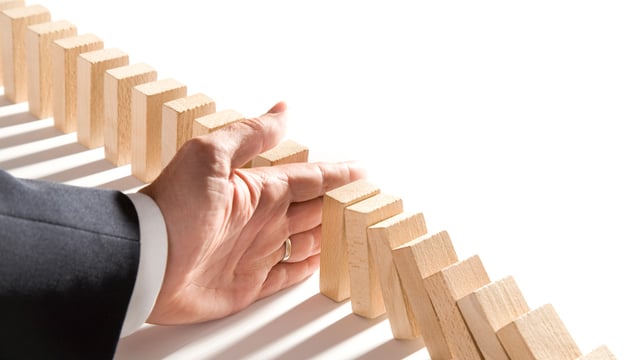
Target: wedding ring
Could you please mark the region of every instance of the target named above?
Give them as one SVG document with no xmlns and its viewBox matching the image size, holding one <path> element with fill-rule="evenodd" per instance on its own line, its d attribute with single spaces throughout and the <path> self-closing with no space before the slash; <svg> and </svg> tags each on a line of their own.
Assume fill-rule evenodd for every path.
<svg viewBox="0 0 640 360">
<path fill-rule="evenodd" d="M 284 243 L 284 253 L 283 257 L 280 262 L 285 262 L 290 258 L 291 254 L 291 242 L 290 238 L 287 238 Z"/>
</svg>

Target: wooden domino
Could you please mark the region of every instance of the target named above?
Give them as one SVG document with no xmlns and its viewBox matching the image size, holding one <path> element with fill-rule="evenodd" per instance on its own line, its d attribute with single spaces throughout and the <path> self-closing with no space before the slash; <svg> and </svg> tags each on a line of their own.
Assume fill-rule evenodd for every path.
<svg viewBox="0 0 640 360">
<path fill-rule="evenodd" d="M 472 292 L 490 283 L 489 277 L 479 257 L 473 256 L 465 260 L 455 263 L 424 279 L 426 289 L 430 297 L 452 355 L 457 359 L 475 359 L 482 360 L 482 355 L 476 346 L 473 338 L 457 306 L 457 301 Z"/>
<path fill-rule="evenodd" d="M 307 162 L 309 151 L 308 147 L 302 145 L 292 140 L 285 140 L 273 148 L 259 155 L 254 159 L 252 161 L 252 167 L 272 166 L 289 163 L 303 162 Z"/>
<path fill-rule="evenodd" d="M 432 359 L 449 359 L 453 358 L 437 316 L 430 296 L 424 284 L 424 279 L 446 267 L 458 262 L 458 257 L 447 231 L 442 231 L 432 235 L 424 235 L 392 250 L 393 259 L 416 320 L 417 324 L 426 347 Z"/>
<path fill-rule="evenodd" d="M 345 208 L 345 229 L 348 248 L 348 266 L 350 282 L 351 304 L 353 313 L 368 318 L 375 318 L 385 313 L 385 307 L 379 278 L 373 256 L 370 252 L 367 235 L 367 228 L 381 221 L 401 213 L 403 209 L 402 200 L 396 196 L 381 193 Z"/>
<path fill-rule="evenodd" d="M 94 148 L 104 146 L 104 129 L 105 125 L 104 118 L 105 111 L 104 102 L 104 85 L 105 71 L 109 69 L 123 66 L 129 64 L 129 56 L 125 53 L 118 49 L 109 48 L 82 53 L 77 57 L 77 136 L 79 143 L 89 148 Z"/>
<path fill-rule="evenodd" d="M 227 109 L 218 111 L 211 114 L 196 118 L 193 124 L 193 128 L 192 137 L 195 137 L 205 135 L 231 124 L 245 119 L 243 115 L 236 111 L 231 109 Z"/>
<path fill-rule="evenodd" d="M 29 110 L 31 114 L 41 119 L 53 116 L 53 76 L 51 48 L 53 41 L 64 38 L 74 36 L 78 33 L 76 26 L 69 22 L 64 20 L 55 21 L 32 25 L 27 28 L 26 41 L 28 80 L 28 94 Z"/>
<path fill-rule="evenodd" d="M 458 306 L 478 347 L 486 359 L 509 360 L 509 356 L 501 345 L 496 333 L 502 327 L 530 311 L 529 307 L 523 295 L 512 277 L 507 277 L 483 287 L 458 300 Z"/>
<path fill-rule="evenodd" d="M 24 0 L 0 0 L 0 12 L 13 8 L 24 7 Z M 3 62 L 0 58 L 0 86 L 4 85 L 3 84 L 3 77 L 2 62 Z M 1 39 L 5 36 L 0 35 L 0 53 L 2 50 L 2 43 L 3 39 Z M 4 32 L 4 30 L 0 30 L 0 31 Z"/>
<path fill-rule="evenodd" d="M 526 360 L 542 359 L 565 360 L 574 360 L 581 356 L 581 352 L 563 323 L 551 304 L 546 304 L 522 316 L 499 329 L 497 333 L 499 339 L 511 359 Z"/>
<path fill-rule="evenodd" d="M 131 119 L 131 100 L 133 87 L 142 84 L 155 81 L 157 80 L 157 73 L 155 69 L 144 63 L 137 63 L 107 70 L 104 77 L 104 120 L 105 124 L 104 133 L 104 142 L 105 158 L 116 166 L 122 166 L 131 162 L 131 134 L 132 130 Z"/>
<path fill-rule="evenodd" d="M 351 205 L 380 193 L 379 188 L 365 180 L 358 180 L 327 192 L 323 197 L 322 216 L 322 231 L 319 287 L 322 294 L 337 302 L 350 298 L 350 289 L 348 265 L 348 248 L 346 236 L 344 212 L 347 207 Z"/>
<path fill-rule="evenodd" d="M 132 152 L 131 170 L 133 175 L 143 182 L 150 182 L 158 176 L 162 168 L 161 161 L 161 140 L 162 118 L 162 107 L 164 103 L 187 96 L 187 87 L 174 79 L 164 79 L 135 86 L 132 91 L 132 115 L 131 119 L 132 127 L 132 136 L 131 140 Z"/>
<path fill-rule="evenodd" d="M 3 80 L 5 95 L 9 100 L 15 103 L 22 102 L 28 100 L 28 96 L 26 48 L 26 35 L 27 27 L 31 25 L 50 21 L 50 14 L 48 9 L 39 5 L 32 5 L 30 6 L 11 8 L 0 12 L 0 33 L 2 46 L 3 74 Z"/>
<path fill-rule="evenodd" d="M 606 346 L 603 345 L 586 355 L 582 356 L 576 360 L 616 360 L 615 356 L 613 354 Z"/>
<path fill-rule="evenodd" d="M 65 133 L 75 132 L 77 128 L 77 58 L 82 53 L 102 49 L 103 47 L 103 41 L 95 35 L 91 34 L 83 34 L 56 40 L 51 45 L 53 77 L 53 112 L 54 124 L 57 129 Z"/>
<path fill-rule="evenodd" d="M 167 165 L 183 144 L 191 138 L 193 134 L 193 124 L 195 119 L 216 112 L 216 105 L 214 101 L 204 94 L 199 93 L 167 102 L 162 106 L 162 126 L 161 135 L 162 139 L 161 156 L 161 162 L 163 167 Z"/>
<path fill-rule="evenodd" d="M 392 250 L 428 233 L 423 213 L 404 213 L 399 214 L 370 226 L 367 231 L 369 245 L 375 260 L 375 266 L 378 272 L 385 306 L 389 322 L 394 338 L 399 339 L 413 339 L 420 335 L 416 320 L 402 284 L 392 257 Z"/>
</svg>

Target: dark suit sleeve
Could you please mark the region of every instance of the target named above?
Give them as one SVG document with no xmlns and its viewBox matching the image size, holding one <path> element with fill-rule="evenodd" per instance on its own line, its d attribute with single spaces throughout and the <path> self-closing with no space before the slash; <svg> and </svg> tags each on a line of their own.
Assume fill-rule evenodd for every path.
<svg viewBox="0 0 640 360">
<path fill-rule="evenodd" d="M 0 170 L 0 359 L 36 358 L 41 359 L 64 358 L 100 359 L 113 357 L 136 277 L 139 258 L 139 228 L 136 212 L 128 197 L 121 192 L 74 187 L 57 184 L 17 179 Z"/>
</svg>

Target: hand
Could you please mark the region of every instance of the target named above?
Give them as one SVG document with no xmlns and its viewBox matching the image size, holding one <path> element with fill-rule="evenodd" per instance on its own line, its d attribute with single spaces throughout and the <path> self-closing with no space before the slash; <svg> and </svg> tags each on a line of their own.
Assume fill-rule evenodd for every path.
<svg viewBox="0 0 640 360">
<path fill-rule="evenodd" d="M 192 139 L 184 145 L 155 181 L 140 191 L 154 199 L 164 216 L 168 234 L 168 257 L 164 280 L 155 305 L 148 322 L 159 324 L 178 324 L 199 322 L 223 317 L 239 311 L 257 300 L 302 281 L 318 269 L 319 263 L 322 196 L 325 192 L 363 177 L 362 169 L 350 163 L 302 163 L 260 168 L 244 169 L 240 167 L 259 154 L 275 146 L 285 134 L 286 107 L 284 103 L 279 103 L 261 117 L 242 121 L 208 135 Z M 291 238 L 292 247 L 291 258 L 286 262 L 281 262 L 284 254 L 284 241 Z"/>
</svg>

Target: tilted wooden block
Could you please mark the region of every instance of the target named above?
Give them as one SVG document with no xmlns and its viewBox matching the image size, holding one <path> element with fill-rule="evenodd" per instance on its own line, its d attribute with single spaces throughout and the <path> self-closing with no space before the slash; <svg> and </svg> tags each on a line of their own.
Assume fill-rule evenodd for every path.
<svg viewBox="0 0 640 360">
<path fill-rule="evenodd" d="M 105 158 L 116 166 L 122 166 L 131 162 L 131 135 L 132 131 L 131 118 L 131 100 L 133 87 L 142 84 L 157 80 L 157 72 L 149 65 L 142 63 L 137 63 L 132 65 L 128 65 L 107 70 L 104 79 L 104 117 Z"/>
<path fill-rule="evenodd" d="M 402 201 L 399 197 L 381 193 L 345 208 L 345 228 L 348 245 L 348 264 L 350 283 L 352 313 L 368 318 L 375 318 L 385 313 L 385 309 L 379 277 L 376 269 L 373 256 L 370 251 L 367 236 L 368 227 L 386 219 L 401 213 L 403 209 Z"/>
<path fill-rule="evenodd" d="M 320 268 L 319 273 L 320 277 L 319 282 L 320 292 L 334 301 L 342 301 L 350 297 L 350 288 L 348 266 L 348 246 L 346 238 L 344 211 L 346 207 L 380 193 L 379 188 L 365 180 L 358 180 L 327 192 L 323 197 L 322 216 L 322 231 Z"/>
<path fill-rule="evenodd" d="M 579 358 L 576 360 L 616 360 L 615 356 L 613 354 L 606 346 L 602 345 L 590 353 Z"/>
<path fill-rule="evenodd" d="M 31 5 L 31 6 L 12 8 L 0 12 L 0 34 L 2 46 L 3 76 L 3 80 L 5 95 L 9 100 L 15 103 L 22 102 L 28 100 L 27 68 L 26 51 L 26 35 L 27 27 L 31 25 L 50 21 L 51 16 L 48 9 L 39 5 Z"/>
<path fill-rule="evenodd" d="M 193 124 L 193 130 L 192 137 L 195 137 L 205 135 L 231 124 L 245 119 L 243 115 L 236 111 L 231 109 L 227 109 L 218 111 L 211 114 L 196 118 Z"/>
<path fill-rule="evenodd" d="M 452 355 L 457 359 L 474 359 L 483 360 L 482 356 L 475 344 L 471 334 L 456 304 L 458 300 L 472 292 L 490 283 L 489 277 L 479 257 L 475 256 L 451 265 L 424 279 L 425 285 L 430 297 Z"/>
<path fill-rule="evenodd" d="M 367 231 L 369 245 L 375 260 L 375 266 L 379 275 L 383 298 L 389 323 L 395 339 L 413 339 L 420 335 L 418 325 L 407 297 L 392 256 L 392 250 L 426 234 L 428 230 L 422 213 L 402 213 L 370 226 Z"/>
<path fill-rule="evenodd" d="M 162 127 L 161 134 L 162 138 L 161 157 L 161 162 L 163 167 L 167 165 L 183 144 L 192 138 L 194 119 L 216 112 L 216 105 L 214 101 L 204 94 L 199 93 L 164 103 L 162 110 Z"/>
<path fill-rule="evenodd" d="M 132 150 L 132 174 L 143 182 L 150 182 L 158 176 L 162 168 L 161 161 L 161 149 L 162 107 L 164 103 L 187 96 L 187 87 L 174 79 L 164 79 L 135 86 L 132 91 L 132 136 L 131 140 Z"/>
<path fill-rule="evenodd" d="M 26 40 L 28 77 L 28 92 L 29 110 L 31 114 L 41 119 L 53 116 L 53 76 L 51 46 L 54 41 L 60 39 L 77 35 L 77 28 L 70 22 L 63 20 L 55 21 L 32 25 L 27 28 Z"/>
<path fill-rule="evenodd" d="M 306 162 L 308 161 L 308 157 L 309 151 L 308 147 L 302 145 L 292 140 L 285 140 L 273 148 L 257 156 L 256 158 L 252 160 L 252 167 L 270 166 L 274 166 L 287 163 Z"/>
<path fill-rule="evenodd" d="M 576 359 L 581 356 L 581 352 L 551 304 L 546 304 L 516 319 L 498 330 L 497 335 L 510 358 L 521 360 L 543 359 L 564 360 Z"/>
<path fill-rule="evenodd" d="M 123 66 L 129 64 L 129 56 L 125 53 L 118 49 L 102 49 L 83 53 L 78 56 L 77 63 L 77 135 L 79 143 L 89 148 L 96 148 L 104 145 L 104 130 L 105 126 L 104 117 L 105 112 L 104 97 L 104 84 L 105 72 L 109 69 Z"/>
<path fill-rule="evenodd" d="M 24 0 L 0 0 L 0 12 L 10 9 L 15 8 L 24 7 Z M 4 85 L 3 84 L 3 73 L 4 71 L 2 70 L 3 64 L 2 65 L 3 62 L 0 58 L 0 86 Z M 2 50 L 2 43 L 3 39 L 1 39 L 5 36 L 0 35 L 0 53 Z M 6 31 L 4 30 L 0 30 L 0 32 L 4 33 Z"/>
<path fill-rule="evenodd" d="M 95 35 L 91 34 L 85 34 L 65 38 L 54 41 L 51 47 L 53 76 L 53 115 L 55 127 L 65 133 L 75 132 L 77 128 L 77 58 L 82 53 L 104 48 L 103 47 L 103 41 Z"/>
<path fill-rule="evenodd" d="M 432 235 L 424 235 L 392 250 L 393 259 L 416 320 L 425 345 L 432 359 L 452 359 L 453 357 L 445 338 L 442 328 L 439 322 L 429 294 L 425 286 L 424 279 L 448 266 L 458 262 L 458 258 L 448 233 L 443 231 Z"/>
<path fill-rule="evenodd" d="M 476 344 L 486 359 L 509 360 L 509 356 L 501 345 L 496 333 L 499 329 L 530 311 L 523 295 L 512 277 L 507 277 L 483 287 L 458 300 L 458 306 L 475 340 Z"/>
</svg>

